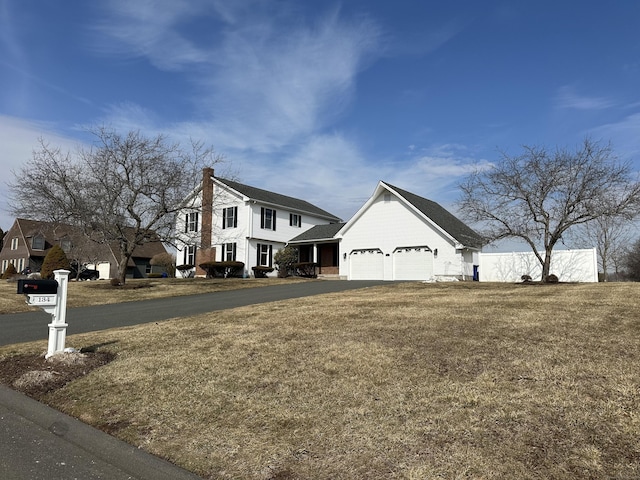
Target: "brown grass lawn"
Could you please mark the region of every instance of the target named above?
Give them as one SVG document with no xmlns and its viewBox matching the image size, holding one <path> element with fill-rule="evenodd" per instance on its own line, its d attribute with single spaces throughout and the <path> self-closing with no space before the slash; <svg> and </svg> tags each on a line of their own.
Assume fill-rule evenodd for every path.
<svg viewBox="0 0 640 480">
<path fill-rule="evenodd" d="M 306 281 L 302 279 L 281 279 L 277 278 L 257 279 L 211 279 L 195 278 L 193 279 L 138 279 L 128 280 L 124 286 L 118 287 L 112 287 L 108 281 L 103 280 L 95 281 L 69 282 L 68 293 L 68 308 L 150 299 L 171 296 L 180 296 L 242 288 L 250 288 L 286 282 Z M 0 284 L 0 314 L 30 311 L 35 311 L 39 308 L 26 305 L 24 296 L 16 294 L 17 288 L 17 283 L 2 280 Z"/>
<path fill-rule="evenodd" d="M 224 311 L 148 325 L 69 337 L 67 344 L 78 348 L 96 345 L 117 355 L 114 361 L 44 397 L 44 402 L 208 478 L 243 479 L 640 479 L 640 284 L 524 285 L 462 283 L 450 284 L 405 283 Z M 46 350 L 45 341 L 0 349 L 0 357 Z"/>
</svg>

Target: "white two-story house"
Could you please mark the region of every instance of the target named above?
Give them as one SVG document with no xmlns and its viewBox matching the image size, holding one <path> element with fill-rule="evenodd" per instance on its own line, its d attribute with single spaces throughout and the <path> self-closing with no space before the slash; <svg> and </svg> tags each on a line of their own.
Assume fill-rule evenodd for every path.
<svg viewBox="0 0 640 480">
<path fill-rule="evenodd" d="M 197 265 L 207 261 L 236 261 L 244 263 L 244 275 L 249 277 L 254 266 L 273 267 L 273 255 L 285 246 L 290 239 L 316 225 L 340 222 L 338 217 L 306 201 L 246 185 L 233 181 L 215 177 L 213 169 L 204 168 L 201 188 L 194 192 L 183 212 L 178 219 L 177 229 L 178 235 L 176 265 L 194 265 L 192 270 L 197 276 L 205 274 Z"/>
</svg>

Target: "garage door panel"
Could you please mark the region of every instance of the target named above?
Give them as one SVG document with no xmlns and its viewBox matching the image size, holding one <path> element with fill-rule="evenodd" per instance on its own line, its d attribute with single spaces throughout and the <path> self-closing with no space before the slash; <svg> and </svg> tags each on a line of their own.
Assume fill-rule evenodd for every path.
<svg viewBox="0 0 640 480">
<path fill-rule="evenodd" d="M 427 280 L 433 278 L 433 255 L 431 250 L 426 247 L 404 247 L 395 249 L 393 256 L 393 276 L 394 280 Z"/>
<path fill-rule="evenodd" d="M 354 250 L 350 255 L 350 272 L 349 279 L 354 280 L 384 280 L 384 256 L 381 250 L 375 249 L 369 249 L 367 250 Z"/>
</svg>

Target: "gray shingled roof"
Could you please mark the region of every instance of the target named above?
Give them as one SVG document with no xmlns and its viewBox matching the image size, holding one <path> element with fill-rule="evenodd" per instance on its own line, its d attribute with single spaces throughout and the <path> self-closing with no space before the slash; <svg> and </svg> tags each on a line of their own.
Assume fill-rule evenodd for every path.
<svg viewBox="0 0 640 480">
<path fill-rule="evenodd" d="M 325 240 L 332 239 L 345 224 L 346 223 L 335 223 L 331 224 L 316 225 L 299 235 L 291 239 L 289 243 L 302 241 L 321 240 Z"/>
<path fill-rule="evenodd" d="M 215 177 L 221 182 L 245 196 L 251 199 L 269 204 L 285 207 L 295 211 L 306 212 L 317 216 L 321 216 L 333 221 L 340 221 L 341 219 L 326 211 L 306 201 L 300 199 L 279 194 L 243 184 L 233 181 Z"/>
<path fill-rule="evenodd" d="M 394 190 L 445 231 L 461 244 L 467 247 L 481 248 L 483 244 L 483 238 L 476 232 L 452 214 L 437 203 L 404 190 L 384 182 L 386 185 Z"/>
</svg>

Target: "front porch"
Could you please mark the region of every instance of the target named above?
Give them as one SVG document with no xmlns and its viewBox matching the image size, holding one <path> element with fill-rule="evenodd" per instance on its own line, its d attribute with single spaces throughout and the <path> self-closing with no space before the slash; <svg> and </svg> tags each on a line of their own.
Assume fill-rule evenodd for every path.
<svg viewBox="0 0 640 480">
<path fill-rule="evenodd" d="M 299 262 L 310 262 L 316 265 L 318 277 L 327 276 L 339 276 L 339 242 L 335 242 L 305 244 L 297 245 L 299 256 Z"/>
</svg>

